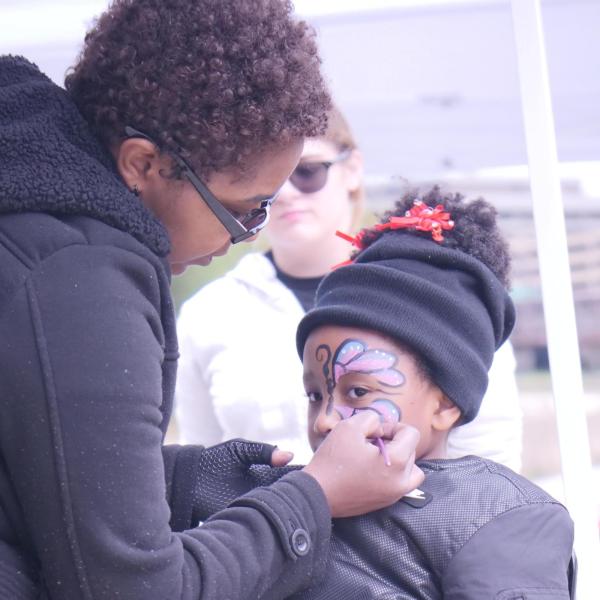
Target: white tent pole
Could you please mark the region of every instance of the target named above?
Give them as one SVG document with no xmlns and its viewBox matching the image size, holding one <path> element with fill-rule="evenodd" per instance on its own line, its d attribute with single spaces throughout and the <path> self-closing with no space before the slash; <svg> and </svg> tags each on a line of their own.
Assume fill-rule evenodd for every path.
<svg viewBox="0 0 600 600">
<path fill-rule="evenodd" d="M 555 134 L 541 16 L 540 0 L 512 0 L 513 25 L 515 34 L 534 214 L 550 365 L 554 397 L 566 503 L 575 524 L 575 548 L 579 565 L 577 597 L 584 600 L 598 597 L 600 586 L 600 546 L 596 500 L 588 492 L 592 476 L 591 456 L 583 396 L 583 387 L 569 264 L 568 250 L 559 176 Z"/>
</svg>

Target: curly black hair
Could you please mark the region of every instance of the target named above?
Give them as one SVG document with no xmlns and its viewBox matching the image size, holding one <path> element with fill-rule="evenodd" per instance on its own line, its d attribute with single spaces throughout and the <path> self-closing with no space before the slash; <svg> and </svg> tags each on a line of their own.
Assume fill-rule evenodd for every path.
<svg viewBox="0 0 600 600">
<path fill-rule="evenodd" d="M 414 204 L 414 200 L 420 200 L 427 205 L 433 207 L 439 204 L 443 205 L 454 223 L 454 228 L 443 232 L 443 246 L 461 251 L 476 258 L 488 267 L 505 287 L 509 288 L 510 257 L 508 245 L 497 225 L 497 209 L 481 197 L 466 203 L 463 195 L 442 192 L 439 186 L 435 186 L 423 196 L 416 190 L 408 191 L 395 205 L 395 209 L 383 213 L 381 222 L 387 222 L 391 216 L 403 216 Z M 373 228 L 368 228 L 361 231 L 361 242 L 366 248 L 384 233 Z M 431 239 L 431 233 L 410 229 L 393 230 L 393 233 L 421 236 Z"/>
<path fill-rule="evenodd" d="M 65 87 L 85 118 L 102 141 L 109 148 L 123 139 L 126 125 L 139 129 L 155 140 L 162 149 L 177 150 L 204 175 L 231 167 L 243 173 L 251 168 L 261 150 L 277 148 L 304 137 L 321 135 L 325 130 L 331 101 L 321 73 L 314 32 L 306 23 L 293 18 L 291 2 L 285 0 L 114 0 L 107 12 L 100 16 L 85 38 L 85 44 L 77 63 L 66 76 Z"/>
</svg>

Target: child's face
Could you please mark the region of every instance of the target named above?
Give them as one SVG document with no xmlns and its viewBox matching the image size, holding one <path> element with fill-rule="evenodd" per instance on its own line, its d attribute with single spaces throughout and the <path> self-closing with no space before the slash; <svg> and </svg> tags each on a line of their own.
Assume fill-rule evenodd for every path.
<svg viewBox="0 0 600 600">
<path fill-rule="evenodd" d="M 389 339 L 374 331 L 338 326 L 324 326 L 313 331 L 308 338 L 303 353 L 304 385 L 309 399 L 308 416 L 308 433 L 312 449 L 316 449 L 343 415 L 349 415 L 352 409 L 370 407 L 380 413 L 391 414 L 397 409 L 401 422 L 411 425 L 420 431 L 421 437 L 416 454 L 416 458 L 441 458 L 445 456 L 445 442 L 448 431 L 460 416 L 459 410 L 446 398 L 439 388 L 425 379 L 412 355 L 408 354 Z"/>
</svg>

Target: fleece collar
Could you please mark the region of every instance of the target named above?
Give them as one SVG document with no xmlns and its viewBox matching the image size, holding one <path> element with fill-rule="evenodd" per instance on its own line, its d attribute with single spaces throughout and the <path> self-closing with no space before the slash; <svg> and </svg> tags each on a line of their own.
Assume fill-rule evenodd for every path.
<svg viewBox="0 0 600 600">
<path fill-rule="evenodd" d="M 33 64 L 22 57 L 2 56 L 0 60 L 0 213 L 31 212 L 44 212 L 60 215 L 76 215 L 92 217 L 118 229 L 129 233 L 161 257 L 169 253 L 169 239 L 164 227 L 125 186 L 117 172 L 112 157 L 94 135 L 65 90 L 54 84 Z"/>
</svg>

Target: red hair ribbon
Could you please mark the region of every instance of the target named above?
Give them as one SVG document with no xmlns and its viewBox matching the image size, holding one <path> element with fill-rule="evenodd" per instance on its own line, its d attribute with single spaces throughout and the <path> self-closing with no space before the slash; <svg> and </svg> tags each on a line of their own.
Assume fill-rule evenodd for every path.
<svg viewBox="0 0 600 600">
<path fill-rule="evenodd" d="M 362 250 L 364 247 L 362 240 L 365 232 L 361 231 L 357 234 L 355 236 L 351 236 L 338 230 L 337 230 L 335 235 L 349 242 L 360 250 Z M 340 267 L 348 265 L 354 263 L 353 259 L 349 259 L 331 267 L 331 270 L 334 270 Z"/>
<path fill-rule="evenodd" d="M 441 203 L 432 208 L 419 200 L 415 198 L 412 209 L 407 210 L 404 217 L 397 217 L 393 216 L 389 218 L 388 222 L 374 225 L 374 230 L 379 231 L 413 228 L 420 231 L 431 232 L 433 240 L 440 243 L 444 240 L 442 231 L 446 230 L 450 230 L 454 228 L 454 223 L 450 218 L 450 213 L 445 211 L 445 207 Z M 349 242 L 360 250 L 364 249 L 363 238 L 365 234 L 365 230 L 361 230 L 357 235 L 351 236 L 340 231 L 336 231 L 337 236 Z M 332 270 L 353 263 L 353 259 L 349 259 L 333 266 Z"/>
<path fill-rule="evenodd" d="M 359 230 L 359 233 L 354 236 L 351 236 L 338 230 L 336 233 L 337 236 L 351 243 L 351 244 L 359 249 L 363 249 L 363 244 L 362 239 L 364 236 L 364 232 Z"/>
<path fill-rule="evenodd" d="M 431 232 L 433 240 L 439 243 L 444 240 L 442 230 L 450 230 L 454 228 L 454 223 L 450 218 L 450 213 L 446 212 L 444 206 L 439 204 L 433 208 L 425 204 L 419 200 L 414 200 L 414 204 L 412 208 L 406 212 L 404 217 L 391 217 L 387 223 L 374 225 L 377 231 L 413 228 L 420 231 Z"/>
</svg>

